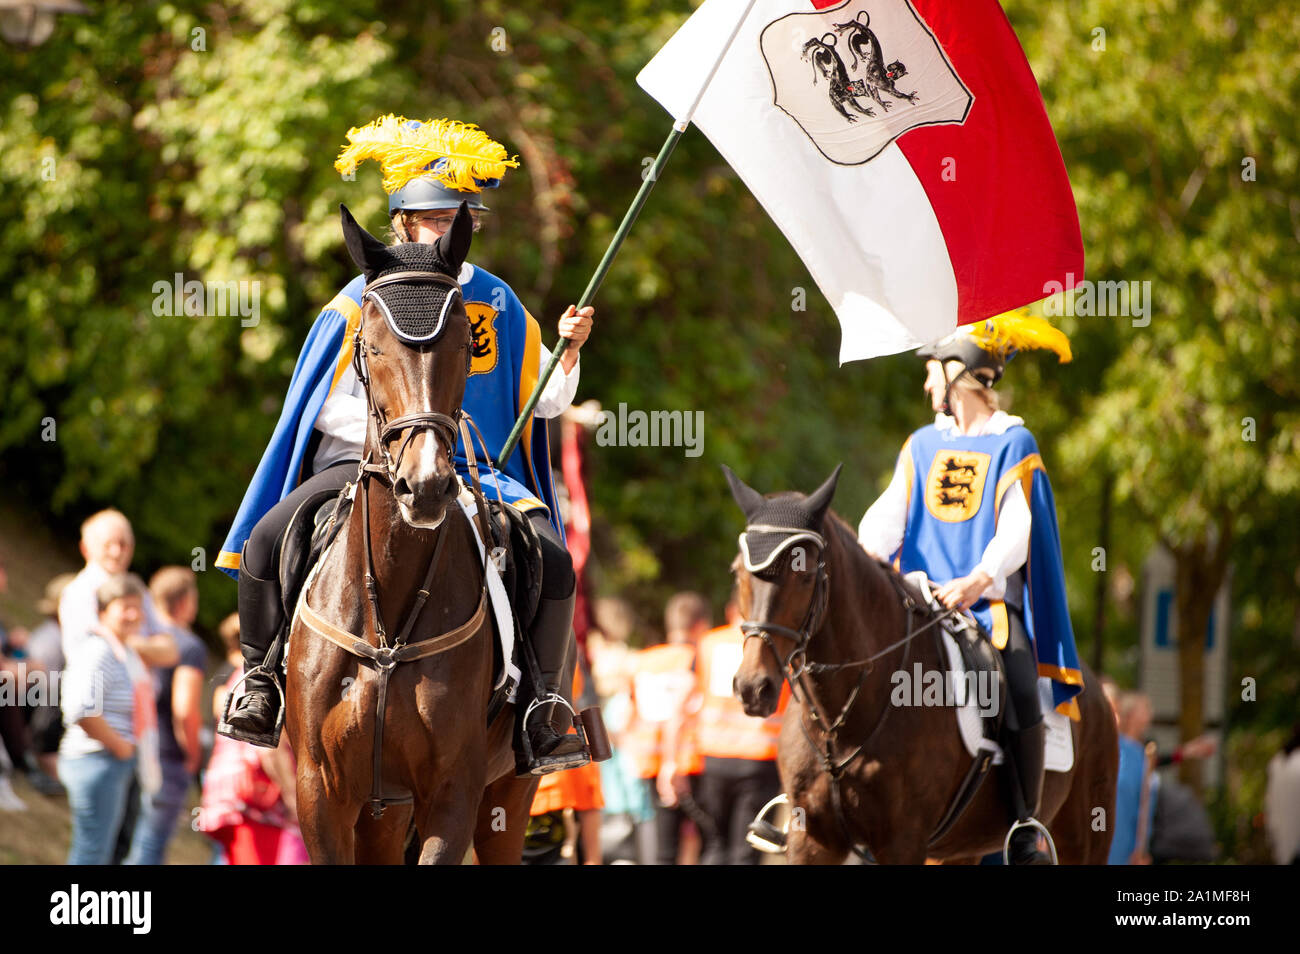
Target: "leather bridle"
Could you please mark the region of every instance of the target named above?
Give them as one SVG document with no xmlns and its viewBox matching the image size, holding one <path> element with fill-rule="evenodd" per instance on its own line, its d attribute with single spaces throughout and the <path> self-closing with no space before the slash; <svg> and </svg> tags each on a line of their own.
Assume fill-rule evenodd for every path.
<svg viewBox="0 0 1300 954">
<path fill-rule="evenodd" d="M 807 647 L 814 633 L 819 630 L 829 601 L 829 582 L 825 564 L 826 541 L 822 535 L 805 529 L 756 524 L 747 526 L 745 532 L 740 535 L 740 545 L 746 570 L 752 573 L 766 569 L 797 539 L 806 539 L 818 546 L 818 561 L 813 592 L 807 609 L 797 630 L 770 622 L 747 620 L 741 622 L 740 627 L 746 639 L 759 637 L 772 652 L 794 692 L 794 681 L 799 678 L 807 667 Z M 750 560 L 747 536 L 750 532 L 767 534 L 784 533 L 788 535 L 761 564 L 755 564 Z M 794 649 L 783 659 L 772 638 L 774 633 L 794 642 Z M 795 659 L 801 659 L 801 664 L 796 670 Z"/>
<path fill-rule="evenodd" d="M 423 429 L 432 429 L 447 449 L 449 458 L 454 456 L 459 422 L 463 413 L 458 407 L 453 417 L 433 410 L 404 415 L 389 421 L 375 401 L 369 375 L 363 317 L 354 336 L 353 365 L 357 377 L 366 393 L 371 423 L 383 461 L 385 474 L 391 483 L 404 454 L 416 433 Z M 440 273 L 415 270 L 404 270 L 387 274 L 370 282 L 363 291 L 362 304 L 369 298 L 383 304 L 375 292 L 380 288 L 392 284 L 415 281 L 431 282 L 449 285 L 460 295 L 460 284 L 453 279 Z M 403 430 L 408 431 L 398 447 L 395 458 L 389 451 L 389 443 Z M 470 360 L 470 353 L 467 347 L 467 367 Z M 404 335 L 399 335 L 406 340 L 414 340 Z M 385 315 L 391 317 L 384 305 Z M 436 333 L 428 339 L 436 338 Z"/>
</svg>

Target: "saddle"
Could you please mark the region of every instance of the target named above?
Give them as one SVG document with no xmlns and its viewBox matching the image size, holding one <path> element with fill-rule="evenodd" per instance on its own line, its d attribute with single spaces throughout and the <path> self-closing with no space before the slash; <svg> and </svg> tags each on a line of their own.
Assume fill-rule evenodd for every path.
<svg viewBox="0 0 1300 954">
<path fill-rule="evenodd" d="M 344 524 L 352 505 L 355 485 L 349 482 L 341 492 L 325 490 L 312 495 L 301 503 L 286 527 L 280 543 L 279 580 L 286 621 L 292 619 L 301 587 L 325 550 L 334 539 Z"/>
<path fill-rule="evenodd" d="M 505 567 L 498 565 L 520 630 L 526 633 L 531 625 L 540 601 L 543 568 L 541 542 L 527 515 L 512 505 L 497 501 L 490 501 L 488 505 L 497 554 L 504 551 Z"/>
<path fill-rule="evenodd" d="M 972 615 L 964 614 L 946 614 L 934 632 L 940 660 L 952 658 L 945 645 L 945 634 L 955 644 L 966 673 L 975 674 L 976 680 L 993 679 L 997 688 L 996 704 L 991 712 L 980 712 L 980 722 L 983 735 L 973 761 L 930 839 L 932 845 L 950 830 L 970 802 L 993 767 L 995 758 L 999 754 L 1004 712 L 1008 697 L 1005 673 L 1000 655 L 994 647 L 990 636 Z M 940 612 L 944 609 L 935 596 L 928 579 L 923 572 L 918 571 L 903 576 L 903 582 L 920 604 Z M 949 669 L 950 678 L 956 674 Z"/>
<path fill-rule="evenodd" d="M 355 485 L 349 482 L 341 492 L 322 491 L 307 498 L 297 509 L 286 527 L 280 543 L 279 578 L 286 618 L 291 618 L 302 586 L 328 546 L 332 543 L 345 523 L 352 507 Z M 501 557 L 497 563 L 519 627 L 525 633 L 531 624 L 539 604 L 542 584 L 542 555 L 540 539 L 526 514 L 511 505 L 494 500 L 488 502 L 493 554 Z"/>
<path fill-rule="evenodd" d="M 984 739 L 996 746 L 1001 735 L 1007 691 L 1005 673 L 999 652 L 993 646 L 991 636 L 973 616 L 964 613 L 947 615 L 934 632 L 940 659 L 949 658 L 943 638 L 946 634 L 956 646 L 966 673 L 990 677 L 998 687 L 997 703 L 991 713 L 981 713 L 981 725 Z M 919 594 L 922 603 L 937 611 L 944 609 L 935 596 L 925 575 L 919 571 L 904 576 L 904 582 L 915 594 Z"/>
<path fill-rule="evenodd" d="M 518 663 L 519 643 L 531 626 L 540 601 L 543 562 L 540 539 L 526 514 L 509 504 L 494 500 L 488 502 L 490 547 L 512 609 L 515 631 L 513 663 Z M 348 483 L 341 492 L 323 491 L 312 495 L 301 503 L 290 520 L 281 539 L 278 572 L 286 625 L 292 620 L 301 590 L 324 553 L 346 522 L 354 501 L 355 483 Z M 489 722 L 498 714 L 514 686 L 512 681 L 494 698 L 488 714 Z M 494 644 L 494 676 L 499 677 L 505 667 L 500 633 Z M 500 616 L 489 614 L 495 628 L 500 626 Z"/>
<path fill-rule="evenodd" d="M 488 502 L 489 529 L 493 539 L 488 545 L 510 605 L 513 629 L 512 650 L 509 667 L 504 657 L 502 626 L 507 625 L 500 614 L 490 614 L 498 636 L 494 641 L 494 680 L 497 687 L 488 706 L 487 721 L 491 724 L 511 697 L 517 685 L 515 678 L 504 679 L 507 667 L 517 678 L 519 669 L 521 648 L 535 616 L 540 600 L 542 581 L 541 541 L 526 514 L 511 505 L 498 500 Z"/>
</svg>

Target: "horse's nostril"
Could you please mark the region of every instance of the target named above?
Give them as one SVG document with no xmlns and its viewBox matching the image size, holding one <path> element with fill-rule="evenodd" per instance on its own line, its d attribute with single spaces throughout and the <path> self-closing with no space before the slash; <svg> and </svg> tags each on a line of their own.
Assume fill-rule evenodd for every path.
<svg viewBox="0 0 1300 954">
<path fill-rule="evenodd" d="M 395 497 L 410 497 L 412 493 L 408 483 L 404 477 L 399 477 L 395 482 L 393 487 Z"/>
</svg>

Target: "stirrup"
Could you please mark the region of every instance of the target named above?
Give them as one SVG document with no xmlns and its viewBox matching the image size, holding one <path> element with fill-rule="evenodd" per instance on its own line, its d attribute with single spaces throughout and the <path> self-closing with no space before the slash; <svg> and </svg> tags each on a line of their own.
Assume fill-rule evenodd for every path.
<svg viewBox="0 0 1300 954">
<path fill-rule="evenodd" d="M 780 805 L 789 805 L 788 795 L 783 792 L 763 806 L 748 827 L 746 838 L 747 843 L 759 851 L 769 854 L 786 854 L 790 821 L 788 817 L 783 827 L 778 828 L 771 822 L 767 820 L 766 815 Z"/>
<path fill-rule="evenodd" d="M 549 692 L 544 696 L 533 700 L 526 709 L 520 725 L 520 731 L 523 761 L 528 767 L 522 778 L 529 774 L 539 776 L 586 765 L 591 761 L 590 752 L 582 722 L 573 708 L 562 696 L 555 692 Z M 563 706 L 570 712 L 576 736 L 580 744 L 578 751 L 557 755 L 538 755 L 534 753 L 528 730 L 529 721 L 539 707 L 557 703 Z M 559 737 L 565 738 L 567 734 Z"/>
<path fill-rule="evenodd" d="M 1002 856 L 1004 865 L 1011 866 L 1009 855 L 1009 848 L 1013 835 L 1022 828 L 1032 828 L 1041 833 L 1047 843 L 1051 865 L 1055 866 L 1059 864 L 1054 842 L 1046 826 L 1035 818 L 1031 817 L 1025 820 L 1015 822 L 1009 829 L 1004 841 Z"/>
<path fill-rule="evenodd" d="M 284 691 L 274 673 L 263 665 L 259 664 L 243 674 L 226 694 L 222 718 L 216 728 L 217 734 L 263 748 L 277 748 L 286 713 L 286 701 Z M 229 724 L 231 709 L 236 697 L 236 689 L 251 676 L 256 674 L 266 675 L 275 688 L 279 698 L 279 707 L 274 725 L 268 734 L 259 734 L 238 728 Z"/>
</svg>

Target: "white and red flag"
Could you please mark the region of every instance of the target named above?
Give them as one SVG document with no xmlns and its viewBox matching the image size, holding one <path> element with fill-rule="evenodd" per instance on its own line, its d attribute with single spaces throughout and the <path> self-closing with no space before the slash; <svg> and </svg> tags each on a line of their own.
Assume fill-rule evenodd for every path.
<svg viewBox="0 0 1300 954">
<path fill-rule="evenodd" d="M 997 0 L 756 0 L 710 82 L 707 75 L 744 8 L 740 0 L 706 0 L 637 77 L 640 85 L 679 119 L 689 118 L 706 134 L 787 236 L 834 309 L 842 326 L 841 362 L 894 353 L 941 337 L 957 327 L 1042 299 L 1055 287 L 1072 287 L 1083 278 L 1083 252 L 1077 212 L 1061 155 L 1033 74 Z M 693 116 L 689 109 L 708 82 Z"/>
</svg>

